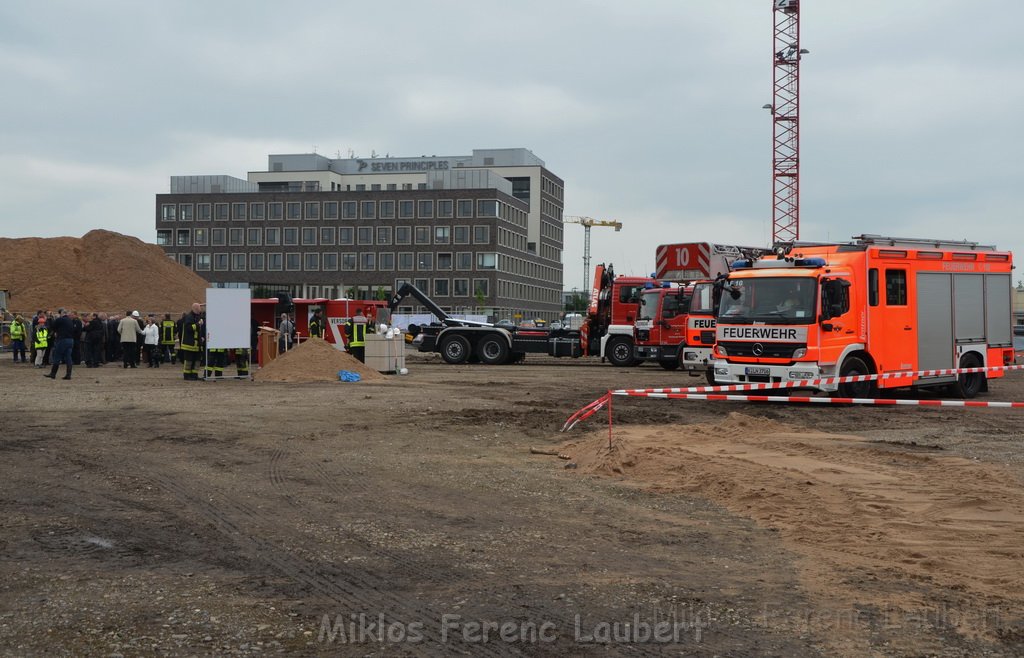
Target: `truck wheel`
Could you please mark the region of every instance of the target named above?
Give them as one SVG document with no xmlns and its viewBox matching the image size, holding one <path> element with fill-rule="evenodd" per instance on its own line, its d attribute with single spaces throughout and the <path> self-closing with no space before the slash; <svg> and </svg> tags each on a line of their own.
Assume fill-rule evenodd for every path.
<svg viewBox="0 0 1024 658">
<path fill-rule="evenodd" d="M 498 365 L 506 363 L 509 358 L 509 346 L 506 340 L 502 336 L 494 335 L 490 335 L 482 338 L 479 343 L 477 352 L 481 362 L 488 365 Z"/>
<path fill-rule="evenodd" d="M 440 349 L 442 359 L 447 363 L 456 365 L 464 363 L 470 355 L 470 347 L 469 342 L 465 337 L 456 335 L 454 336 L 446 337 L 441 344 Z"/>
<path fill-rule="evenodd" d="M 658 362 L 660 366 L 664 369 L 668 371 L 673 371 L 679 369 L 679 362 L 676 360 L 663 360 Z"/>
<path fill-rule="evenodd" d="M 606 357 L 613 366 L 620 367 L 629 367 L 637 364 L 638 362 L 634 355 L 634 348 L 631 340 L 624 337 L 619 337 L 609 341 L 606 346 Z"/>
<path fill-rule="evenodd" d="M 837 392 L 839 397 L 856 398 L 873 398 L 877 396 L 877 385 L 875 381 L 841 383 Z M 860 357 L 850 357 L 844 361 L 839 373 L 839 377 L 873 374 L 865 362 Z"/>
<path fill-rule="evenodd" d="M 709 386 L 716 386 L 717 384 L 715 377 L 714 368 L 710 366 L 705 370 L 705 378 Z"/>
<path fill-rule="evenodd" d="M 974 398 L 981 390 L 985 381 L 986 377 L 984 373 L 964 373 L 959 375 L 956 382 L 951 385 L 952 392 L 957 396 L 964 399 Z M 959 368 L 970 368 L 981 367 L 983 364 L 978 356 L 972 352 L 963 356 L 960 361 Z"/>
</svg>

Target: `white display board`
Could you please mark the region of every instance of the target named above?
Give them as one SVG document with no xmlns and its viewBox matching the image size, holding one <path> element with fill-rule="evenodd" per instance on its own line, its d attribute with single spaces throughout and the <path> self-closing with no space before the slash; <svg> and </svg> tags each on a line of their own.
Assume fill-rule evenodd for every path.
<svg viewBox="0 0 1024 658">
<path fill-rule="evenodd" d="M 242 288 L 208 288 L 206 292 L 206 321 L 207 349 L 249 348 L 251 343 L 251 315 L 250 290 Z"/>
</svg>

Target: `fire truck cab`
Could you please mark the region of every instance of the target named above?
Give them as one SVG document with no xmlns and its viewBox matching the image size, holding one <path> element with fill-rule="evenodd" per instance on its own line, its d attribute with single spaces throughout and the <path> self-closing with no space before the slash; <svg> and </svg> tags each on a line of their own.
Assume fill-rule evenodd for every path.
<svg viewBox="0 0 1024 658">
<path fill-rule="evenodd" d="M 839 376 L 898 373 L 1012 364 L 1011 299 L 1012 254 L 972 242 L 898 238 L 863 234 L 846 243 L 779 245 L 775 256 L 737 263 L 724 282 L 718 312 L 713 367 L 718 383 L 777 383 Z M 956 395 L 969 398 L 988 388 L 985 374 L 905 375 L 837 385 L 822 383 L 813 387 L 847 397 L 873 397 L 879 388 L 948 385 Z M 1001 371 L 987 377 L 1002 377 Z"/>
</svg>

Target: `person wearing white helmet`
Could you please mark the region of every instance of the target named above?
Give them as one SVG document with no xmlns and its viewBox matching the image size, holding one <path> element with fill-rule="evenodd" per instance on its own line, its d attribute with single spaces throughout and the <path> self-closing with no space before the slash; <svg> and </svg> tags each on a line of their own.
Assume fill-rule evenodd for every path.
<svg viewBox="0 0 1024 658">
<path fill-rule="evenodd" d="M 139 361 L 138 336 L 142 335 L 143 332 L 139 325 L 138 320 L 140 316 L 137 310 L 131 313 L 126 311 L 125 316 L 118 324 L 118 332 L 122 349 L 123 368 L 137 368 Z"/>
</svg>

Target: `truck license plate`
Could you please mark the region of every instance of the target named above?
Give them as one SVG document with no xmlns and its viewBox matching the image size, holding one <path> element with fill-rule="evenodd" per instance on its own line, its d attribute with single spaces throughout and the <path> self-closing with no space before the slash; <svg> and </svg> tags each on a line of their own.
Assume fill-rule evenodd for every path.
<svg viewBox="0 0 1024 658">
<path fill-rule="evenodd" d="M 770 369 L 766 367 L 745 367 L 745 375 L 765 376 L 770 375 Z"/>
</svg>

